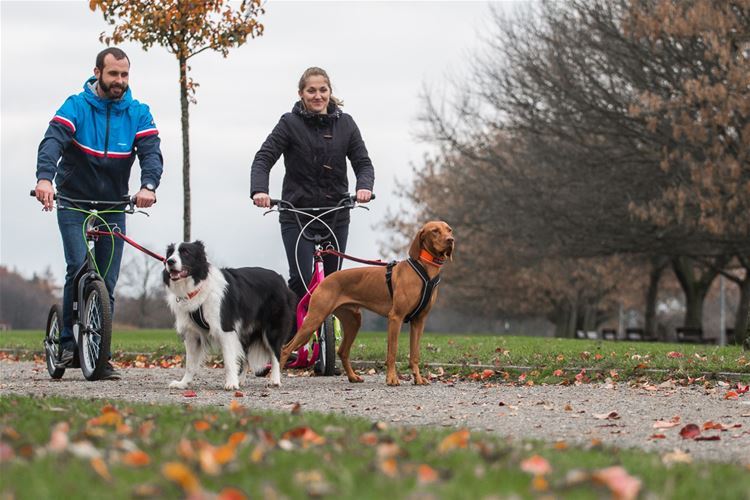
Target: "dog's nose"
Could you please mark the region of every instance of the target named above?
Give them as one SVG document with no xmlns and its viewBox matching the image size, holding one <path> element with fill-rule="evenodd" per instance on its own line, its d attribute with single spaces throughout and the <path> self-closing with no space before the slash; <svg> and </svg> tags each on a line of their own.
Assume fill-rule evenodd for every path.
<svg viewBox="0 0 750 500">
<path fill-rule="evenodd" d="M 448 236 L 446 239 L 447 242 L 449 243 L 453 243 L 454 241 L 454 237 L 452 236 Z"/>
<path fill-rule="evenodd" d="M 174 265 L 176 263 L 176 259 L 173 257 L 171 257 L 167 259 L 166 262 L 168 265 Z"/>
</svg>

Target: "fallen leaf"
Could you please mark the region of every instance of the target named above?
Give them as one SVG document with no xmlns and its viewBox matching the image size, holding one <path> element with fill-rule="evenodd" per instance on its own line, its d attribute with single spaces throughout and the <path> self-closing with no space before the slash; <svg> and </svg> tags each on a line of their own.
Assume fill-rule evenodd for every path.
<svg viewBox="0 0 750 500">
<path fill-rule="evenodd" d="M 194 422 L 194 429 L 199 432 L 203 432 L 209 429 L 210 425 L 207 421 L 203 420 L 199 420 Z"/>
<path fill-rule="evenodd" d="M 694 441 L 716 441 L 721 439 L 719 435 L 715 435 L 707 436 L 702 435 L 695 437 Z"/>
<path fill-rule="evenodd" d="M 216 498 L 219 500 L 245 500 L 249 498 L 245 493 L 238 489 L 231 487 L 224 487 L 221 491 Z"/>
<path fill-rule="evenodd" d="M 720 423 L 715 422 L 711 421 L 708 421 L 703 424 L 702 428 L 704 431 L 707 430 L 725 430 L 728 428 L 727 427 Z"/>
<path fill-rule="evenodd" d="M 666 454 L 662 456 L 662 462 L 666 465 L 670 465 L 676 463 L 692 463 L 692 456 L 688 453 L 686 453 L 676 448 L 673 452 Z"/>
<path fill-rule="evenodd" d="M 670 421 L 666 421 L 660 420 L 653 424 L 653 428 L 659 429 L 670 428 L 674 427 L 679 425 L 680 420 L 680 416 L 674 416 Z"/>
<path fill-rule="evenodd" d="M 4 463 L 11 460 L 15 457 L 15 453 L 12 447 L 8 444 L 4 442 L 0 441 L 0 463 Z"/>
<path fill-rule="evenodd" d="M 601 414 L 593 414 L 594 418 L 598 419 L 615 420 L 620 419 L 620 417 L 618 413 L 614 411 L 610 411 L 612 412 Z"/>
<path fill-rule="evenodd" d="M 695 424 L 688 424 L 682 428 L 679 433 L 683 439 L 694 439 L 700 435 L 700 428 Z"/>
<path fill-rule="evenodd" d="M 538 455 L 534 455 L 529 458 L 522 461 L 520 465 L 521 470 L 528 473 L 536 475 L 543 475 L 548 474 L 552 470 L 550 465 L 548 461 L 544 458 Z"/>
<path fill-rule="evenodd" d="M 429 466 L 430 465 L 422 464 L 417 468 L 417 480 L 419 484 L 430 484 L 435 482 L 439 479 L 439 475 L 436 470 Z"/>
<path fill-rule="evenodd" d="M 137 450 L 129 452 L 124 455 L 122 460 L 124 464 L 134 467 L 140 467 L 148 465 L 150 463 L 150 459 L 149 455 L 142 451 Z"/>
<path fill-rule="evenodd" d="M 188 398 L 197 397 L 197 393 L 195 391 L 191 390 L 187 390 L 183 392 L 183 397 Z"/>
<path fill-rule="evenodd" d="M 382 473 L 389 477 L 394 478 L 398 475 L 398 466 L 397 462 L 395 458 L 389 458 L 380 462 L 379 467 Z"/>
<path fill-rule="evenodd" d="M 196 476 L 187 466 L 179 462 L 168 462 L 163 465 L 162 470 L 163 475 L 168 479 L 178 484 L 185 492 L 190 493 L 196 492 L 200 489 L 200 485 Z"/>
<path fill-rule="evenodd" d="M 552 446 L 557 450 L 565 450 L 568 448 L 568 444 L 564 441 L 558 441 Z"/>
<path fill-rule="evenodd" d="M 469 440 L 470 434 L 467 429 L 462 429 L 445 437 L 437 448 L 440 453 L 444 453 L 452 450 L 456 448 L 466 448 Z"/>
<path fill-rule="evenodd" d="M 674 351 L 671 351 L 667 353 L 667 357 L 670 358 L 681 358 L 685 356 L 682 353 Z"/>
<path fill-rule="evenodd" d="M 290 411 L 292 415 L 299 415 L 301 412 L 301 405 L 299 402 L 295 402 L 297 403 L 294 403 Z"/>
<path fill-rule="evenodd" d="M 667 437 L 663 434 L 654 434 L 650 436 L 649 439 L 655 440 L 656 439 L 664 439 Z"/>
<path fill-rule="evenodd" d="M 94 457 L 89 461 L 92 467 L 98 475 L 108 482 L 112 479 L 107 466 L 103 459 L 100 457 Z"/>
<path fill-rule="evenodd" d="M 535 475 L 532 480 L 531 486 L 534 491 L 543 492 L 549 490 L 549 484 L 546 478 L 542 475 Z"/>
<path fill-rule="evenodd" d="M 50 451 L 58 453 L 64 451 L 67 447 L 69 443 L 68 433 L 69 429 L 69 424 L 66 422 L 61 422 L 56 424 L 51 433 L 49 442 L 47 447 Z"/>
<path fill-rule="evenodd" d="M 613 494 L 616 499 L 629 500 L 637 498 L 642 483 L 638 478 L 631 476 L 622 466 L 613 466 L 593 472 L 591 476 L 595 482 L 605 485 Z"/>
<path fill-rule="evenodd" d="M 564 372 L 562 371 L 564 370 L 558 369 L 553 372 L 553 376 L 559 377 L 563 376 Z"/>
<path fill-rule="evenodd" d="M 734 400 L 738 399 L 739 396 L 737 392 L 733 390 L 729 390 L 724 396 L 724 399 L 729 400 Z"/>
</svg>

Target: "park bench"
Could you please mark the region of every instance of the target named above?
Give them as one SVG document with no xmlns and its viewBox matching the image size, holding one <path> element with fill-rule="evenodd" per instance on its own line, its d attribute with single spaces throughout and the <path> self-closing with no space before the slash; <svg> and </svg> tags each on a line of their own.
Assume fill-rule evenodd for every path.
<svg viewBox="0 0 750 500">
<path fill-rule="evenodd" d="M 702 328 L 694 327 L 677 327 L 676 329 L 677 341 L 681 343 L 694 343 L 703 344 L 712 343 L 715 341 L 712 339 L 708 339 L 704 338 Z"/>
<path fill-rule="evenodd" d="M 602 329 L 601 334 L 602 338 L 605 340 L 617 340 L 617 330 L 608 328 L 606 329 Z"/>
<path fill-rule="evenodd" d="M 645 334 L 645 330 L 642 328 L 625 328 L 625 339 L 629 341 L 641 341 L 652 342 L 657 340 L 657 338 L 648 336 Z"/>
</svg>

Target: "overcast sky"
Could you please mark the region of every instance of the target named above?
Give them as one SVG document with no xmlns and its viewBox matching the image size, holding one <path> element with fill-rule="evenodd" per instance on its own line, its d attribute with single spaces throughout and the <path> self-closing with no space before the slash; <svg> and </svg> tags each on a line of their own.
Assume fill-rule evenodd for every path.
<svg viewBox="0 0 750 500">
<path fill-rule="evenodd" d="M 353 213 L 348 252 L 364 258 L 380 258 L 377 224 L 399 202 L 393 193 L 396 181 L 407 181 L 429 146 L 415 140 L 421 92 L 425 85 L 440 87 L 448 77 L 459 79 L 466 70 L 468 56 L 481 44 L 479 36 L 487 30 L 488 2 L 286 2 L 270 0 L 261 19 L 266 33 L 238 49 L 232 49 L 227 59 L 208 51 L 191 60 L 193 78 L 199 83 L 198 104 L 190 109 L 193 210 L 192 236 L 205 242 L 214 264 L 235 267 L 258 264 L 288 275 L 276 214 L 264 216 L 248 199 L 251 159 L 282 114 L 293 107 L 299 75 L 310 65 L 327 69 L 336 95 L 345 100 L 345 111 L 353 116 L 362 133 L 375 168 L 377 200 L 370 204 L 371 211 L 358 210 Z M 34 186 L 37 149 L 52 115 L 69 95 L 80 92 L 84 81 L 93 74 L 95 54 L 104 47 L 98 41 L 99 34 L 107 28 L 99 13 L 90 12 L 87 1 L 72 2 L 0 1 L 2 44 L 0 76 L 1 111 L 0 262 L 28 276 L 49 266 L 60 280 L 64 271 L 64 258 L 54 213 L 44 213 L 27 192 Z M 130 84 L 134 98 L 149 104 L 160 133 L 165 164 L 157 205 L 150 210 L 151 217 L 131 216 L 127 232 L 137 241 L 161 253 L 168 243 L 180 240 L 182 233 L 182 168 L 177 61 L 160 46 L 145 52 L 136 45 L 124 44 L 131 61 Z M 284 170 L 281 159 L 272 171 L 271 195 L 278 198 Z M 140 171 L 136 161 L 131 178 L 131 193 L 138 188 Z M 127 248 L 125 262 L 138 251 Z"/>
</svg>

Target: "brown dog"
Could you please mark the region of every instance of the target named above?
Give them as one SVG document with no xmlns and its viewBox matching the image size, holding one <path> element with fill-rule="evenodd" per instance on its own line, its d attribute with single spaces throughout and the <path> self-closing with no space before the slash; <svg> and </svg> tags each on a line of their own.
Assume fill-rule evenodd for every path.
<svg viewBox="0 0 750 500">
<path fill-rule="evenodd" d="M 392 386 L 399 385 L 395 364 L 400 330 L 405 318 L 415 309 L 422 299 L 423 281 L 408 261 L 400 261 L 392 270 L 392 298 L 386 282 L 386 269 L 382 267 L 367 267 L 342 270 L 330 275 L 313 292 L 308 313 L 293 339 L 281 349 L 280 364 L 284 367 L 291 352 L 306 344 L 328 315 L 335 314 L 341 322 L 343 329 L 343 338 L 338 353 L 349 381 L 356 382 L 364 381 L 352 369 L 349 358 L 350 350 L 361 326 L 360 306 L 388 318 L 388 337 L 386 367 L 386 383 Z M 436 277 L 446 259 L 452 260 L 454 239 L 451 227 L 443 221 L 433 221 L 425 224 L 415 237 L 410 247 L 409 256 L 420 263 L 427 273 L 429 280 Z M 429 383 L 421 377 L 419 369 L 419 346 L 426 318 L 437 297 L 437 288 L 435 288 L 429 301 L 420 313 L 410 320 L 410 347 L 409 364 L 416 384 L 421 385 Z"/>
</svg>

